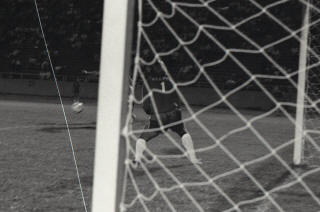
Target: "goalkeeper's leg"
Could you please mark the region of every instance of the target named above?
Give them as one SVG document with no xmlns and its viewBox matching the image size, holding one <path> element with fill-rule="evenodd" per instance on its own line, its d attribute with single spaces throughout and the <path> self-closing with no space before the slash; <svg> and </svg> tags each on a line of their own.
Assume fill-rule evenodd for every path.
<svg viewBox="0 0 320 212">
<path fill-rule="evenodd" d="M 185 128 L 184 124 L 182 122 L 171 127 L 170 128 L 170 129 L 178 134 L 181 138 L 182 143 L 186 150 L 188 158 L 189 158 L 191 162 L 197 164 L 201 164 L 201 160 L 196 157 L 196 153 L 195 152 L 192 138 Z M 180 109 L 176 109 L 176 110 L 171 113 L 170 112 L 169 118 L 171 123 L 181 121 L 182 119 L 181 111 Z"/>
<path fill-rule="evenodd" d="M 142 161 L 141 160 L 143 156 L 143 152 L 145 151 L 146 147 L 146 140 L 141 138 L 139 138 L 136 143 L 135 161 L 136 162 L 138 163 Z"/>
<path fill-rule="evenodd" d="M 194 148 L 193 141 L 189 133 L 185 133 L 181 138 L 183 146 L 186 148 L 187 152 L 187 154 L 191 162 L 196 164 L 200 164 L 202 163 L 200 159 L 197 158 L 195 152 Z"/>
<path fill-rule="evenodd" d="M 155 116 L 151 116 L 149 122 L 146 126 L 145 129 L 154 129 L 154 131 L 143 132 L 140 136 L 136 143 L 135 162 L 138 165 L 143 157 L 143 152 L 145 151 L 147 142 L 160 134 L 161 132 L 159 128 L 160 127 L 157 120 Z M 190 135 L 186 130 L 183 123 L 180 123 L 168 128 L 175 132 L 181 137 L 182 143 L 186 150 L 188 158 L 189 158 L 191 162 L 197 164 L 201 164 L 201 160 L 197 158 L 195 152 L 194 148 L 193 141 Z M 176 110 L 169 113 L 165 114 L 165 116 L 161 115 L 161 118 L 165 125 L 166 124 L 175 122 L 183 120 L 182 119 L 181 112 L 180 110 Z"/>
<path fill-rule="evenodd" d="M 181 137 L 182 143 L 184 147 L 185 147 L 187 151 L 187 155 L 192 163 L 199 164 L 201 164 L 201 160 L 197 158 L 195 152 L 194 148 L 193 141 L 189 133 L 184 133 Z M 146 140 L 142 138 L 139 138 L 136 143 L 135 161 L 136 163 L 140 163 L 142 158 L 143 158 L 143 152 L 145 151 L 146 147 L 147 140 Z M 152 138 L 158 135 L 159 134 L 154 134 L 153 133 Z M 152 134 L 148 133 L 146 133 L 150 135 Z M 150 140 L 152 139 L 149 137 L 151 139 L 147 139 Z"/>
<path fill-rule="evenodd" d="M 144 132 L 141 134 L 139 139 L 137 139 L 136 144 L 135 159 L 135 163 L 139 164 L 140 163 L 142 158 L 143 158 L 143 154 L 147 147 L 146 143 L 150 140 L 159 135 L 161 132 L 159 129 L 159 125 L 157 121 L 150 118 L 149 122 L 145 127 L 145 129 L 153 129 L 156 131 L 152 131 Z"/>
</svg>

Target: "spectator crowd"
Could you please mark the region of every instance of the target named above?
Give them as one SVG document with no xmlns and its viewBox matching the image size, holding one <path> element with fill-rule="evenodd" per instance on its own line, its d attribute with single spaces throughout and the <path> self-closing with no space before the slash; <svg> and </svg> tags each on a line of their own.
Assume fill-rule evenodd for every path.
<svg viewBox="0 0 320 212">
<path fill-rule="evenodd" d="M 91 1 L 82 1 L 70 0 L 66 1 L 54 0 L 38 0 L 37 5 L 52 62 L 57 74 L 72 75 L 80 74 L 82 70 L 98 70 L 99 66 L 103 0 Z M 0 72 L 25 73 L 39 73 L 44 77 L 50 70 L 50 66 L 38 18 L 36 7 L 34 1 L 24 0 L 1 0 L 3 5 L 0 11 L 1 26 L 0 27 L 0 43 L 2 47 L 0 50 L 1 54 L 0 58 L 1 66 Z"/>
</svg>

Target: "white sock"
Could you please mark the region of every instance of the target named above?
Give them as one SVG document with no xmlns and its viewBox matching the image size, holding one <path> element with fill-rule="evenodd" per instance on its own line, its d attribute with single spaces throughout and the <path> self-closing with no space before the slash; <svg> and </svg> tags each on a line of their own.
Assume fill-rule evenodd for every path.
<svg viewBox="0 0 320 212">
<path fill-rule="evenodd" d="M 195 153 L 192 139 L 190 135 L 190 134 L 187 133 L 183 135 L 181 139 L 182 141 L 183 146 L 186 148 L 188 155 L 189 156 L 191 161 L 197 160 Z"/>
<path fill-rule="evenodd" d="M 141 161 L 142 156 L 144 151 L 146 148 L 146 141 L 143 139 L 139 138 L 136 143 L 136 147 L 135 160 L 137 161 Z"/>
</svg>

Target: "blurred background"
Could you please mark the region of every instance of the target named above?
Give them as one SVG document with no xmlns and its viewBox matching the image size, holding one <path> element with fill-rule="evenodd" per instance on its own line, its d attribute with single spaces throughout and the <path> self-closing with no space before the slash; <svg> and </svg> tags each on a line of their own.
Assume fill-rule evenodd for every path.
<svg viewBox="0 0 320 212">
<path fill-rule="evenodd" d="M 70 0 L 66 1 L 48 0 L 40 0 L 38 3 L 39 10 L 53 64 L 59 80 L 73 80 L 75 76 L 84 75 L 81 71 L 85 70 L 90 71 L 98 71 L 99 69 L 102 16 L 103 0 L 91 1 L 82 1 Z M 33 1 L 25 0 L 9 1 L 11 0 L 1 0 L 0 17 L 1 22 L 0 31 L 0 65 L 0 78 L 39 79 L 51 79 L 50 66 L 44 44 L 39 24 L 35 7 Z M 90 77 L 83 77 L 83 80 L 97 82 L 98 76 Z"/>
</svg>

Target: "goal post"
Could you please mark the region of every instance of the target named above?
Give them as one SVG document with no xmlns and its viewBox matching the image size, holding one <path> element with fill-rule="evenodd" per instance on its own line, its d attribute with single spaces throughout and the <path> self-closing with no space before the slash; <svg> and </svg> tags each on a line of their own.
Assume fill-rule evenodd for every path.
<svg viewBox="0 0 320 212">
<path fill-rule="evenodd" d="M 303 14 L 303 29 L 301 35 L 300 49 L 298 77 L 297 90 L 297 98 L 296 103 L 297 101 L 296 112 L 295 137 L 294 148 L 293 161 L 295 165 L 301 165 L 303 161 L 304 149 L 304 141 L 305 137 L 304 132 L 304 121 L 305 107 L 304 109 L 306 90 L 307 73 L 308 53 L 308 45 L 309 31 L 310 11 L 310 7 L 308 3 L 305 7 L 305 10 Z"/>
<path fill-rule="evenodd" d="M 128 81 L 128 75 L 131 62 L 131 50 L 132 32 L 135 0 L 108 0 L 104 2 L 103 29 L 101 55 L 98 104 L 96 141 L 92 206 L 92 212 L 111 211 L 120 211 L 121 186 L 124 178 L 124 164 L 126 149 L 124 140 L 121 135 L 121 131 L 125 117 L 121 115 L 127 112 L 127 101 L 129 86 Z"/>
</svg>

